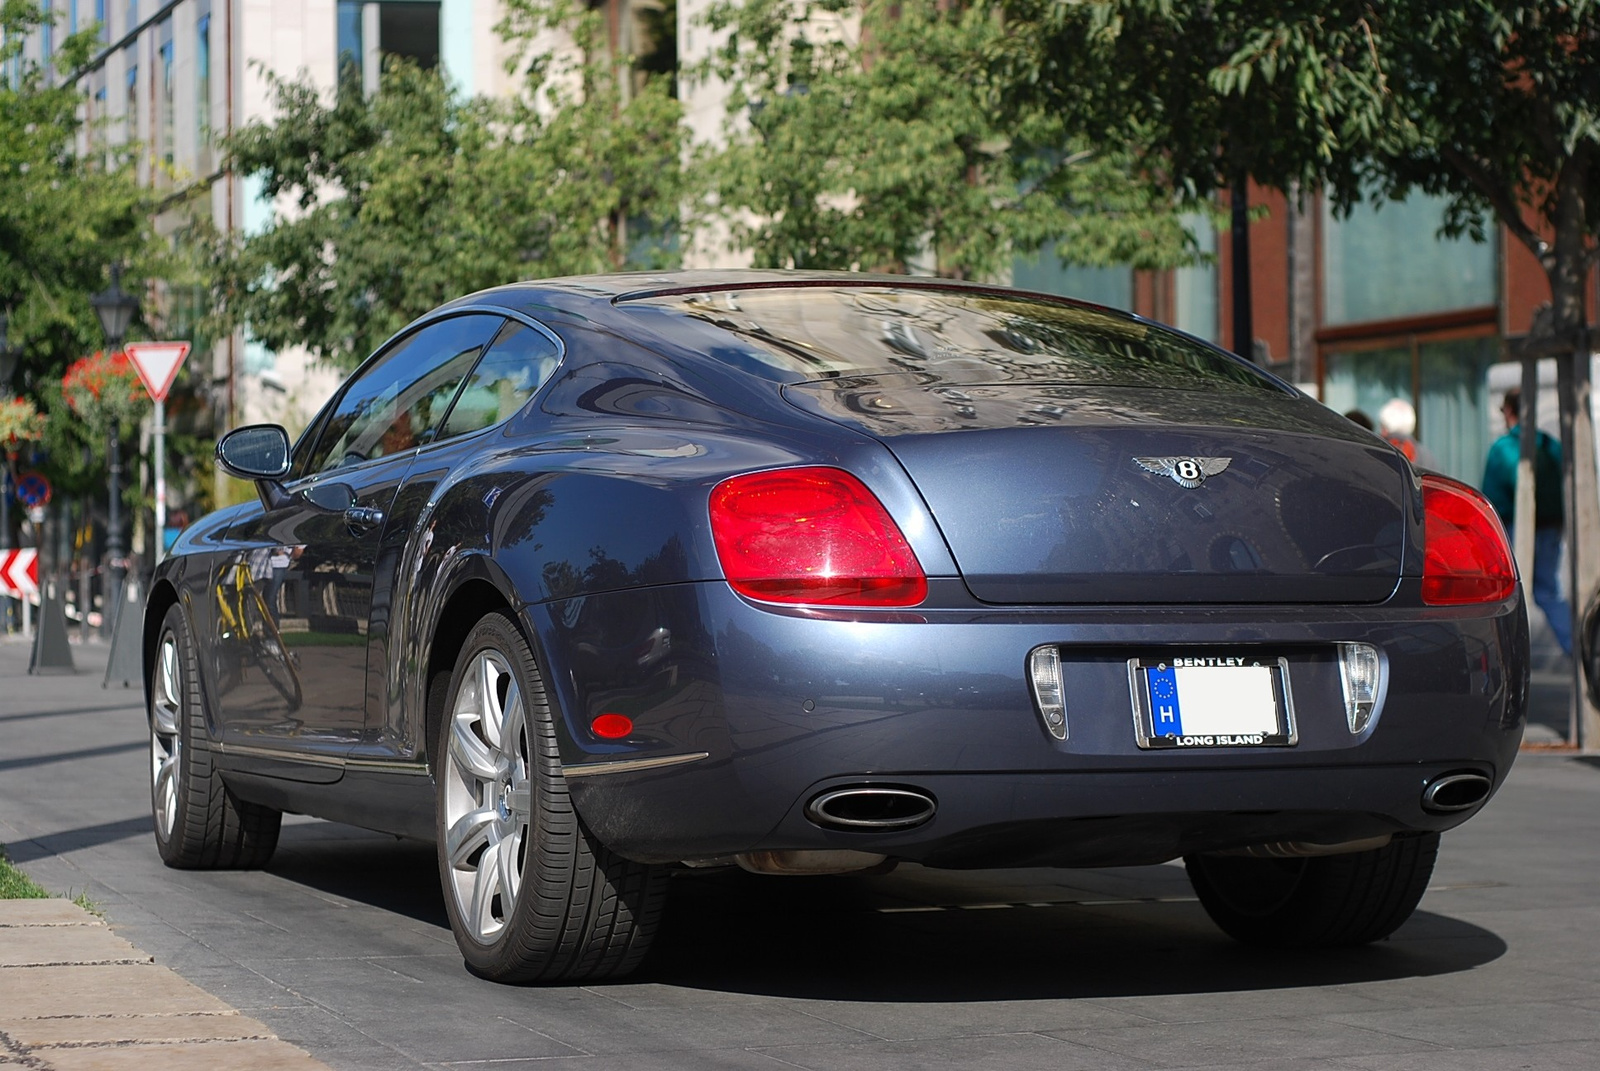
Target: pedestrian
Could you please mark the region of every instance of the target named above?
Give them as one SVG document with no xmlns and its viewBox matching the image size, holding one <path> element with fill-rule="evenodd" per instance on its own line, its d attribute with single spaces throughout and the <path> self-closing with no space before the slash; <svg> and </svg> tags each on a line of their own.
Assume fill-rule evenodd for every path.
<svg viewBox="0 0 1600 1071">
<path fill-rule="evenodd" d="M 1564 520 L 1561 446 L 1552 436 L 1538 430 L 1534 466 L 1535 492 L 1535 530 L 1532 593 L 1535 604 L 1542 610 L 1564 654 L 1571 655 L 1571 616 L 1568 601 L 1562 597 L 1559 574 Z M 1482 488 L 1510 535 L 1513 528 L 1520 447 L 1520 389 L 1514 387 L 1506 392 L 1502 408 L 1508 430 L 1489 447 Z"/>
<path fill-rule="evenodd" d="M 1381 436 L 1401 451 L 1416 466 L 1436 470 L 1440 467 L 1435 454 L 1415 438 L 1417 418 L 1413 405 L 1404 399 L 1396 397 L 1385 403 L 1379 411 L 1378 422 Z"/>
<path fill-rule="evenodd" d="M 1362 409 L 1356 408 L 1348 411 L 1344 415 L 1347 419 L 1370 432 L 1375 431 L 1375 426 L 1371 418 Z"/>
</svg>

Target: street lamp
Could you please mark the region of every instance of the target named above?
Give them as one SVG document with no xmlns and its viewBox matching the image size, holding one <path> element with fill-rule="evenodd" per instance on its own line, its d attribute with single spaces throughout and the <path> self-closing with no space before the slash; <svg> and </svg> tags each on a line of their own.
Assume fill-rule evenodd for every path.
<svg viewBox="0 0 1600 1071">
<path fill-rule="evenodd" d="M 10 463 L 9 456 L 0 443 L 0 557 L 12 549 L 10 509 Z M 10 394 L 12 380 L 20 355 L 20 351 L 14 351 L 8 340 L 9 310 L 0 309 L 0 396 L 6 396 Z M 0 634 L 8 634 L 11 630 L 12 599 L 6 597 L 0 600 Z"/>
<path fill-rule="evenodd" d="M 107 552 L 110 570 L 103 615 L 103 627 L 107 629 L 120 604 L 123 582 L 126 572 L 125 552 L 122 540 L 120 498 L 121 459 L 119 420 L 114 414 L 111 419 L 108 448 L 109 488 Z M 89 300 L 100 322 L 109 350 L 115 352 L 121 349 L 129 326 L 139 307 L 138 299 L 120 287 L 121 265 L 115 262 L 110 267 L 111 283 L 107 290 L 92 295 Z"/>
</svg>

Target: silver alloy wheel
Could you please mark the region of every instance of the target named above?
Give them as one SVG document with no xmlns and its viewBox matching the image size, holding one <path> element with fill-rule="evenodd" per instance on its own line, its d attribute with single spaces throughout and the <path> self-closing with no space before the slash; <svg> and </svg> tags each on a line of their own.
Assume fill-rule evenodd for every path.
<svg viewBox="0 0 1600 1071">
<path fill-rule="evenodd" d="M 152 703 L 151 732 L 151 756 L 152 802 L 159 833 L 163 840 L 171 839 L 177 818 L 179 799 L 179 775 L 182 758 L 182 744 L 179 727 L 183 706 L 183 683 L 180 655 L 175 634 L 170 630 L 163 633 L 157 655 Z"/>
<path fill-rule="evenodd" d="M 444 855 L 457 908 L 469 936 L 481 944 L 492 944 L 505 928 L 515 908 L 525 867 L 531 806 L 530 749 L 523 692 L 505 656 L 490 647 L 477 653 L 453 700 L 444 765 Z"/>
</svg>

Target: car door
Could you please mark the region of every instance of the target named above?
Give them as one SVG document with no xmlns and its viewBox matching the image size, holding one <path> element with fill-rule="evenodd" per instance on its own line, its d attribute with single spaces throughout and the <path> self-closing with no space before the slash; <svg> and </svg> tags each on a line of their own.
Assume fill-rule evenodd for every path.
<svg viewBox="0 0 1600 1071">
<path fill-rule="evenodd" d="M 391 645 L 403 642 L 418 613 L 403 563 L 416 553 L 415 538 L 425 510 L 442 482 L 483 447 L 483 434 L 518 412 L 551 376 L 560 360 L 561 348 L 549 330 L 508 319 L 473 369 L 446 413 L 437 413 L 427 432 L 428 444 L 416 451 L 391 506 L 379 549 L 369 633 L 367 733 L 349 758 L 376 761 L 408 759 L 424 748 L 421 721 L 407 718 L 402 696 L 409 659 L 391 655 Z"/>
<path fill-rule="evenodd" d="M 433 322 L 397 340 L 369 360 L 349 382 L 297 450 L 286 502 L 229 526 L 228 541 L 236 549 L 215 580 L 222 648 L 228 652 L 217 708 L 223 746 L 239 755 L 254 752 L 261 772 L 313 781 L 337 780 L 346 755 L 361 737 L 368 705 L 366 675 L 378 551 L 396 493 L 417 452 L 436 434 L 461 384 L 503 319 L 477 312 Z"/>
</svg>

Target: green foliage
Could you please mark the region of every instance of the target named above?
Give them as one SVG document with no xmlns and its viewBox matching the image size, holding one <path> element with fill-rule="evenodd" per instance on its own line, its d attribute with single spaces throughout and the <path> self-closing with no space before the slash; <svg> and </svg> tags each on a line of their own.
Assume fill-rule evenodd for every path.
<svg viewBox="0 0 1600 1071">
<path fill-rule="evenodd" d="M 347 369 L 411 319 L 460 294 L 519 279 L 648 266 L 653 254 L 628 240 L 629 221 L 675 219 L 680 189 L 678 107 L 659 78 L 625 94 L 610 64 L 585 59 L 572 68 L 555 69 L 547 57 L 534 57 L 531 91 L 514 100 L 459 99 L 437 75 L 400 62 L 387 65 L 379 92 L 367 98 L 348 80 L 329 104 L 310 83 L 273 80 L 278 122 L 246 126 L 227 146 L 239 171 L 259 176 L 282 210 L 264 231 L 221 246 L 217 261 L 224 321 L 245 324 L 252 335 L 274 350 L 299 345 Z M 533 38 L 533 24 L 505 27 Z M 593 19 L 574 15 L 580 29 Z"/>
<path fill-rule="evenodd" d="M 0 847 L 0 899 L 37 899 L 48 898 L 50 894 L 10 862 L 5 856 L 2 845 Z"/>
<path fill-rule="evenodd" d="M 1011 29 L 985 4 L 944 11 L 934 0 L 871 0 L 860 8 L 847 0 L 754 0 L 718 5 L 710 15 L 712 29 L 727 32 L 724 45 L 696 76 L 724 78 L 729 87 L 727 145 L 698 159 L 710 192 L 703 216 L 721 216 L 758 266 L 932 272 L 951 277 L 993 278 L 1017 252 L 1033 251 L 1057 239 L 1062 258 L 1081 264 L 1165 268 L 1193 260 L 1193 241 L 1178 218 L 1178 201 L 1144 179 L 1109 139 L 1092 151 L 1050 103 L 1013 97 L 1007 109 L 994 60 L 1007 54 Z"/>
<path fill-rule="evenodd" d="M 1327 0 L 1290 4 L 1264 0 L 1218 0 L 1196 5 L 1166 0 L 1003 0 L 1013 32 L 996 58 L 1015 105 L 1055 107 L 1094 140 L 1129 133 L 1146 166 L 1183 190 L 1206 195 L 1241 170 L 1279 190 L 1297 183 L 1322 188 L 1340 208 L 1365 197 L 1398 198 L 1415 189 L 1448 198 L 1445 233 L 1483 238 L 1496 218 L 1539 256 L 1554 289 L 1557 325 L 1581 324 L 1581 279 L 1592 264 L 1600 217 L 1600 0 L 1447 0 Z"/>
<path fill-rule="evenodd" d="M 75 149 L 83 128 L 78 112 L 84 94 L 75 84 L 50 85 L 46 72 L 30 61 L 17 60 L 24 36 L 42 18 L 38 4 L 22 0 L 0 2 L 0 65 L 20 64 L 18 80 L 0 79 L 0 307 L 10 310 L 9 339 L 22 350 L 13 387 L 38 398 L 41 382 L 58 378 L 68 362 L 104 344 L 87 296 L 105 287 L 107 265 L 115 259 L 130 265 L 130 277 L 141 278 L 156 268 L 162 253 L 151 232 L 149 192 L 138 187 L 127 147 L 80 155 Z M 57 66 L 65 72 L 83 64 L 96 46 L 92 32 L 68 36 L 57 53 Z"/>
</svg>

